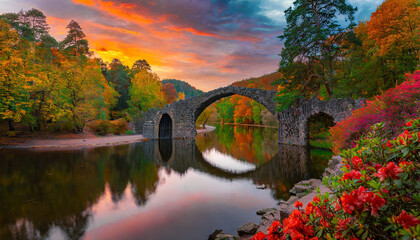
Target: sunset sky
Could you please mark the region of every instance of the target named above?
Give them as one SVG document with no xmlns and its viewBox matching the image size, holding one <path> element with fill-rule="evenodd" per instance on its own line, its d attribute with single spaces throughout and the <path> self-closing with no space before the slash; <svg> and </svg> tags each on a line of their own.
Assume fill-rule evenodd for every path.
<svg viewBox="0 0 420 240">
<path fill-rule="evenodd" d="M 186 81 L 199 89 L 207 91 L 230 84 L 236 81 L 251 77 L 256 77 L 276 71 L 282 44 L 276 37 L 281 34 L 285 25 L 284 10 L 291 6 L 294 0 L 257 0 L 253 1 L 231 0 L 124 0 L 0 0 L 0 13 L 15 12 L 36 8 L 44 12 L 51 29 L 50 33 L 59 41 L 63 39 L 67 33 L 66 25 L 73 19 L 78 22 L 87 36 L 90 48 L 105 60 L 110 62 L 114 58 L 118 58 L 125 64 L 131 66 L 135 60 L 146 59 L 161 79 L 172 78 Z M 348 0 L 352 5 L 358 7 L 356 21 L 368 19 L 371 14 L 383 0 Z"/>
</svg>

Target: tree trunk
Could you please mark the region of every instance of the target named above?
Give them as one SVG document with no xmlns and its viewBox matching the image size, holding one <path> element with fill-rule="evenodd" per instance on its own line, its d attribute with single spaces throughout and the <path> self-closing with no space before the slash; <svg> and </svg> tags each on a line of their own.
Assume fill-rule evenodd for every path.
<svg viewBox="0 0 420 240">
<path fill-rule="evenodd" d="M 206 125 L 206 124 L 208 120 L 208 119 L 207 117 L 202 125 L 204 129 Z"/>
<path fill-rule="evenodd" d="M 327 82 L 328 84 L 327 91 L 329 95 L 330 100 L 334 98 L 333 89 L 333 83 L 332 85 L 333 77 L 333 69 L 331 60 L 328 60 L 327 67 L 327 75 L 328 79 Z"/>
<path fill-rule="evenodd" d="M 8 120 L 9 130 L 10 131 L 14 131 L 15 130 L 13 122 L 13 120 Z"/>
</svg>

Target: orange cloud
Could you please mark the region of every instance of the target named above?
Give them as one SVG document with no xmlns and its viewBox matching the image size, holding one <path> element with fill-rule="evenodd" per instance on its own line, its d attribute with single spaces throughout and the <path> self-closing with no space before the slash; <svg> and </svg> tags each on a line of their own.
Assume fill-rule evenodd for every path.
<svg viewBox="0 0 420 240">
<path fill-rule="evenodd" d="M 91 22 L 86 21 L 82 21 L 82 24 L 89 27 L 101 28 L 102 29 L 115 31 L 121 33 L 126 33 L 139 36 L 142 35 L 138 32 L 133 31 L 122 28 L 115 27 L 99 24 Z"/>
<path fill-rule="evenodd" d="M 138 11 L 137 5 L 129 3 L 115 3 L 111 1 L 95 0 L 72 0 L 74 3 L 84 5 L 98 10 L 117 17 L 121 19 L 141 25 L 143 27 L 145 27 L 145 24 L 150 24 L 154 23 L 163 22 L 167 20 L 168 15 L 164 15 L 157 17 L 150 17 L 143 14 L 139 14 Z M 250 36 L 224 36 L 217 34 L 198 30 L 194 28 L 190 27 L 183 27 L 172 26 L 168 27 L 162 27 L 170 30 L 175 32 L 179 32 L 183 31 L 192 33 L 198 36 L 204 36 L 227 40 L 235 40 L 242 41 L 257 42 L 261 40 L 261 38 Z M 168 37 L 167 34 L 169 33 L 158 33 L 158 31 L 154 31 L 153 33 L 157 33 L 162 36 Z M 153 29 L 149 29 L 147 30 L 153 31 Z"/>
<path fill-rule="evenodd" d="M 143 24 L 149 24 L 156 21 L 154 19 L 150 18 L 140 14 L 134 12 L 129 10 L 136 7 L 136 5 L 128 3 L 117 4 L 113 2 L 109 1 L 95 0 L 72 0 L 74 3 L 84 5 L 98 10 L 113 15 L 122 19 L 131 21 L 136 23 Z"/>
</svg>

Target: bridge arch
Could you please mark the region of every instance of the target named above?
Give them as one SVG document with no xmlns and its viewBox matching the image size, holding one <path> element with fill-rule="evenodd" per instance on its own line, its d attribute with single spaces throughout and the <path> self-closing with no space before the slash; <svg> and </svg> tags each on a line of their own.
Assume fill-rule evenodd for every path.
<svg viewBox="0 0 420 240">
<path fill-rule="evenodd" d="M 276 105 L 273 100 L 275 96 L 276 92 L 274 91 L 269 91 L 261 89 L 246 88 L 242 87 L 229 86 L 221 89 L 214 90 L 206 94 L 206 97 L 201 98 L 197 98 L 196 107 L 194 111 L 194 123 L 202 112 L 209 106 L 213 103 L 223 98 L 231 96 L 236 94 L 247 97 L 254 100 L 262 105 L 271 113 L 275 116 L 277 115 L 276 110 Z"/>
<path fill-rule="evenodd" d="M 327 125 L 329 125 L 329 127 L 332 127 L 336 122 L 334 118 L 331 113 L 329 114 L 322 111 L 320 111 L 310 115 L 306 119 L 306 120 L 303 131 L 306 144 L 309 145 L 310 137 L 310 127 L 313 122 L 320 121 Z"/>
</svg>

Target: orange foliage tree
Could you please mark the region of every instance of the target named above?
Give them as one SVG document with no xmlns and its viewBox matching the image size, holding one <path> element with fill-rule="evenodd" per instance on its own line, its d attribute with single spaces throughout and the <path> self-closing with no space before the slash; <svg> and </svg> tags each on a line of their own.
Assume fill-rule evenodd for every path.
<svg viewBox="0 0 420 240">
<path fill-rule="evenodd" d="M 169 104 L 170 104 L 177 100 L 178 96 L 178 94 L 172 83 L 166 83 L 163 87 L 162 89 L 164 93 L 165 99 L 165 101 Z"/>
</svg>

